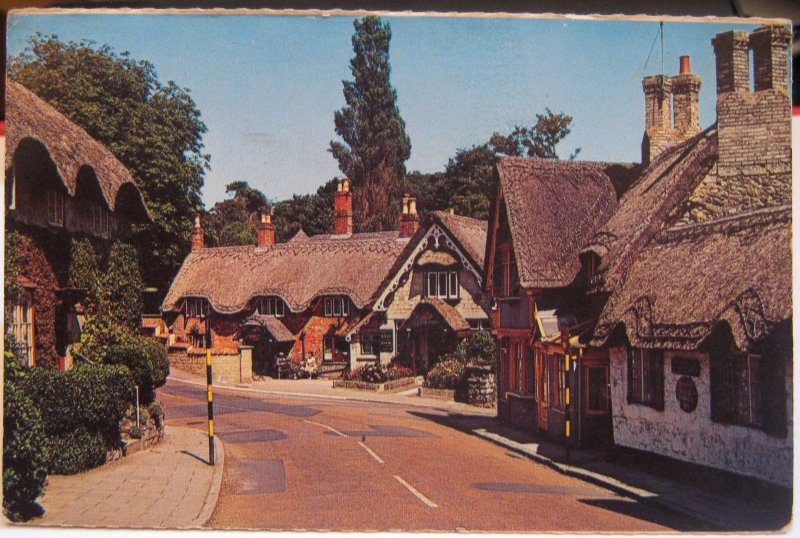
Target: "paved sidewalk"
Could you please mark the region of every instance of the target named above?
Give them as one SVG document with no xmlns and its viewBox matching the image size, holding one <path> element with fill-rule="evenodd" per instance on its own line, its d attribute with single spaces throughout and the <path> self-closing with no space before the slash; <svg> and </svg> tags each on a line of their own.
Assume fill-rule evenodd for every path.
<svg viewBox="0 0 800 538">
<path fill-rule="evenodd" d="M 162 443 L 94 469 L 75 475 L 50 475 L 45 495 L 39 501 L 45 510 L 44 516 L 19 525 L 60 526 L 135 528 L 201 528 L 211 517 L 219 495 L 224 465 L 224 447 L 218 437 L 216 444 L 216 464 L 213 468 L 206 463 L 208 456 L 208 437 L 201 431 L 167 425 L 165 439 Z"/>
</svg>

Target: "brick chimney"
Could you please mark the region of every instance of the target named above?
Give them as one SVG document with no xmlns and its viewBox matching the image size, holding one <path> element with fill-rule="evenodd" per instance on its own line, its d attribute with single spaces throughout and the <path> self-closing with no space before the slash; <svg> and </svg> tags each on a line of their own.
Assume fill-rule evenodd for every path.
<svg viewBox="0 0 800 538">
<path fill-rule="evenodd" d="M 741 201 L 739 210 L 791 203 L 791 104 L 787 66 L 792 33 L 789 29 L 781 26 L 762 26 L 748 36 L 746 32 L 732 31 L 719 34 L 712 40 L 716 56 L 717 80 L 718 174 L 723 185 Z M 748 48 L 753 50 L 755 89 L 750 89 L 749 61 Z"/>
<path fill-rule="evenodd" d="M 679 74 L 672 77 L 661 75 L 644 77 L 642 84 L 645 96 L 646 118 L 645 132 L 642 143 L 642 163 L 646 165 L 667 148 L 688 139 L 700 132 L 699 109 L 699 92 L 702 81 L 698 75 L 691 73 L 690 56 L 681 56 Z"/>
<path fill-rule="evenodd" d="M 642 82 L 645 98 L 645 132 L 642 143 L 642 162 L 646 165 L 672 143 L 672 82 L 670 78 L 662 75 L 645 77 Z"/>
<path fill-rule="evenodd" d="M 416 198 L 407 193 L 403 197 L 403 205 L 400 217 L 399 237 L 404 238 L 411 237 L 415 234 L 419 227 L 419 216 L 416 209 Z"/>
<path fill-rule="evenodd" d="M 275 242 L 275 228 L 271 221 L 271 216 L 268 212 L 261 215 L 261 220 L 257 228 L 258 240 L 258 247 L 267 247 L 273 245 Z"/>
<path fill-rule="evenodd" d="M 204 231 L 201 225 L 201 219 L 199 213 L 195 220 L 194 226 L 191 232 L 191 251 L 199 250 L 204 248 Z"/>
<path fill-rule="evenodd" d="M 335 235 L 349 235 L 353 233 L 353 206 L 352 193 L 350 190 L 350 182 L 349 178 L 345 177 L 338 181 L 338 186 L 334 202 L 335 230 Z"/>
<path fill-rule="evenodd" d="M 678 75 L 672 77 L 674 120 L 674 127 L 683 141 L 700 132 L 699 105 L 699 92 L 702 82 L 699 76 L 691 72 L 690 56 L 680 56 L 680 70 Z"/>
</svg>

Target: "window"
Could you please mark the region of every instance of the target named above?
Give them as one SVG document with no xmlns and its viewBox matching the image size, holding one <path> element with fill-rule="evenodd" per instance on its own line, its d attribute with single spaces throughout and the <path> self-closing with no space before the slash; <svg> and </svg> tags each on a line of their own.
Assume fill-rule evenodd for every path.
<svg viewBox="0 0 800 538">
<path fill-rule="evenodd" d="M 277 297 L 267 297 L 259 299 L 258 310 L 259 314 L 277 317 L 283 317 L 285 314 L 285 304 L 281 298 Z"/>
<path fill-rule="evenodd" d="M 760 355 L 732 352 L 722 363 L 715 366 L 712 361 L 712 419 L 716 421 L 760 428 L 764 425 L 764 407 L 763 403 L 765 394 L 764 380 L 762 375 L 764 371 L 764 360 Z"/>
<path fill-rule="evenodd" d="M 426 273 L 426 280 L 425 293 L 426 297 L 436 297 L 444 299 L 457 299 L 459 296 L 458 275 L 458 271 L 432 271 Z"/>
<path fill-rule="evenodd" d="M 369 331 L 360 333 L 361 353 L 365 355 L 373 355 L 377 356 L 379 354 L 380 346 L 380 333 L 376 331 Z"/>
<path fill-rule="evenodd" d="M 587 414 L 591 415 L 596 414 L 606 414 L 609 409 L 608 380 L 608 367 L 587 366 L 585 370 L 586 380 L 586 406 Z"/>
<path fill-rule="evenodd" d="M 96 235 L 104 237 L 108 237 L 109 233 L 109 213 L 105 208 L 98 205 L 93 205 L 92 208 L 93 226 L 93 230 Z"/>
<path fill-rule="evenodd" d="M 47 194 L 47 218 L 48 224 L 59 226 L 63 226 L 64 222 L 64 194 L 60 191 L 53 189 L 48 189 Z"/>
<path fill-rule="evenodd" d="M 656 350 L 651 350 L 628 347 L 628 402 L 643 404 L 658 410 L 664 410 L 663 366 L 663 352 Z"/>
<path fill-rule="evenodd" d="M 24 354 L 27 366 L 34 366 L 34 321 L 32 292 L 29 290 L 25 290 L 20 297 L 20 302 L 14 305 L 12 316 L 11 331 L 19 350 Z"/>
<path fill-rule="evenodd" d="M 493 269 L 493 295 L 497 298 L 514 296 L 518 290 L 519 282 L 515 258 L 513 250 L 510 245 L 501 245 L 496 251 Z"/>
<path fill-rule="evenodd" d="M 336 296 L 334 297 L 326 297 L 324 300 L 324 315 L 327 317 L 347 317 L 349 314 L 349 299 L 345 296 Z"/>
<path fill-rule="evenodd" d="M 202 298 L 190 297 L 185 300 L 185 315 L 188 317 L 204 317 L 208 315 L 210 311 L 210 309 L 208 301 Z"/>
<path fill-rule="evenodd" d="M 323 339 L 323 359 L 327 361 L 344 362 L 348 361 L 350 347 L 345 338 L 333 335 L 325 335 Z"/>
</svg>

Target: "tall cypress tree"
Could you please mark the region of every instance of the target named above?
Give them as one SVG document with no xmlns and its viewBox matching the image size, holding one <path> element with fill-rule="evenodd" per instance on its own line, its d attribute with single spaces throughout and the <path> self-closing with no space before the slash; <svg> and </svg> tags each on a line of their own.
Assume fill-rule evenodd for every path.
<svg viewBox="0 0 800 538">
<path fill-rule="evenodd" d="M 331 140 L 330 151 L 339 163 L 339 169 L 350 177 L 354 190 L 356 228 L 360 231 L 375 231 L 396 229 L 406 160 L 410 157 L 411 144 L 396 103 L 398 95 L 390 83 L 389 44 L 391 37 L 390 25 L 374 15 L 354 21 L 355 32 L 352 38 L 354 56 L 349 63 L 354 80 L 342 82 L 346 106 L 334 114 L 335 131 L 345 143 Z"/>
</svg>

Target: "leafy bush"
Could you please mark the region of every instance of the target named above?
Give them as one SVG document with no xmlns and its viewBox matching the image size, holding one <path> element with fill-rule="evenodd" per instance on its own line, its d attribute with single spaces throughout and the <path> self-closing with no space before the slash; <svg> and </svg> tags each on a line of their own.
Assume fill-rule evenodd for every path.
<svg viewBox="0 0 800 538">
<path fill-rule="evenodd" d="M 165 416 L 164 408 L 162 402 L 158 400 L 154 400 L 148 407 L 148 411 L 150 415 L 153 419 L 157 428 L 161 428 L 164 422 Z"/>
<path fill-rule="evenodd" d="M 51 438 L 51 456 L 49 464 L 50 471 L 55 474 L 74 474 L 102 465 L 106 459 L 106 442 L 102 434 L 98 432 L 93 433 L 82 427 L 65 434 Z"/>
<path fill-rule="evenodd" d="M 425 383 L 427 387 L 441 389 L 457 389 L 463 380 L 464 372 L 464 366 L 459 360 L 452 358 L 445 358 L 431 368 L 426 377 Z"/>
<path fill-rule="evenodd" d="M 49 448 L 44 430 L 44 425 L 38 409 L 29 398 L 13 383 L 6 381 L 4 385 L 4 423 L 3 446 L 3 507 L 7 516 L 13 521 L 26 520 L 37 513 L 35 501 L 44 491 L 44 486 L 47 476 L 47 464 L 49 457 Z"/>
<path fill-rule="evenodd" d="M 391 365 L 386 371 L 387 376 L 389 380 L 394 380 L 404 378 L 413 377 L 415 376 L 414 371 L 410 368 L 402 366 L 396 365 Z"/>
<path fill-rule="evenodd" d="M 382 383 L 388 380 L 388 377 L 386 372 L 381 365 L 368 364 L 350 371 L 345 377 L 348 380 L 361 381 L 371 383 Z"/>
<path fill-rule="evenodd" d="M 77 473 L 105 462 L 105 450 L 120 439 L 119 422 L 124 416 L 128 405 L 133 398 L 133 379 L 127 367 L 108 365 L 79 365 L 65 373 L 50 369 L 34 368 L 24 377 L 20 384 L 22 390 L 36 403 L 44 423 L 44 432 L 51 441 L 53 447 L 47 467 L 53 472 Z"/>
<path fill-rule="evenodd" d="M 495 341 L 488 331 L 481 331 L 463 340 L 458 344 L 455 354 L 456 358 L 463 362 L 474 362 L 495 368 L 497 361 L 497 350 Z"/>
<path fill-rule="evenodd" d="M 114 364 L 126 366 L 130 371 L 135 385 L 140 387 L 140 399 L 142 403 L 148 404 L 154 400 L 156 388 L 164 385 L 169 374 L 169 364 L 168 357 L 165 347 L 158 342 L 150 338 L 139 336 L 128 340 L 123 343 L 111 346 L 103 360 L 106 364 Z"/>
</svg>

